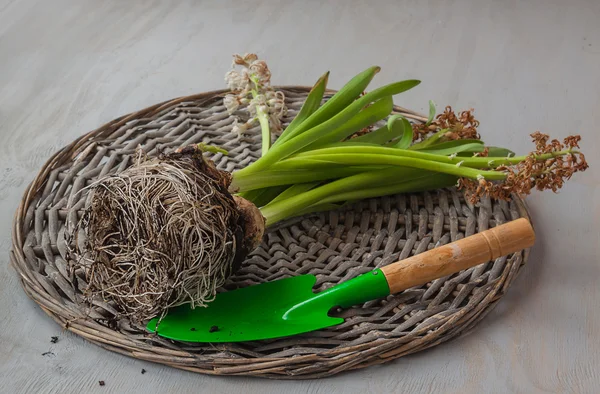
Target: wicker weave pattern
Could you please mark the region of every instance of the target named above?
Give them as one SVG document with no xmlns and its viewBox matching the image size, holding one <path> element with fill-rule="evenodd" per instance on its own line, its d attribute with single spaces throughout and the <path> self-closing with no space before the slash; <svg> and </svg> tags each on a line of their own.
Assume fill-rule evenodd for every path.
<svg viewBox="0 0 600 394">
<path fill-rule="evenodd" d="M 229 151 L 229 155 L 210 155 L 220 168 L 230 171 L 243 167 L 259 157 L 260 151 L 260 133 L 258 127 L 243 137 L 232 133 L 233 118 L 224 110 L 221 91 L 172 100 L 117 119 L 78 139 L 52 157 L 26 191 L 14 221 L 11 261 L 21 277 L 25 292 L 62 326 L 109 350 L 135 357 L 201 373 L 296 379 L 328 376 L 344 371 L 377 364 L 436 345 L 466 332 L 485 316 L 505 292 L 527 257 L 527 251 L 516 253 L 393 296 L 340 312 L 347 321 L 339 326 L 289 338 L 238 344 L 206 345 L 178 343 L 150 336 L 123 320 L 110 328 L 107 319 L 117 314 L 109 304 L 99 303 L 89 307 L 81 303 L 81 290 L 85 285 L 83 278 L 69 274 L 66 241 L 72 236 L 69 232 L 86 203 L 85 186 L 101 176 L 124 169 L 131 163 L 131 156 L 140 145 L 151 154 L 193 143 L 202 142 L 220 146 Z M 524 204 L 518 198 L 510 203 L 486 200 L 476 207 L 466 203 L 462 195 L 454 190 L 441 190 L 436 192 L 402 195 L 366 200 L 342 210 L 293 219 L 270 230 L 259 249 L 252 253 L 236 276 L 230 279 L 225 288 L 229 289 L 311 272 L 318 277 L 317 289 L 321 290 L 370 270 L 527 214 Z M 288 109 L 287 124 L 298 111 L 309 89 L 301 87 L 284 87 Z M 423 121 L 422 116 L 397 106 L 396 111 L 415 121 Z"/>
</svg>

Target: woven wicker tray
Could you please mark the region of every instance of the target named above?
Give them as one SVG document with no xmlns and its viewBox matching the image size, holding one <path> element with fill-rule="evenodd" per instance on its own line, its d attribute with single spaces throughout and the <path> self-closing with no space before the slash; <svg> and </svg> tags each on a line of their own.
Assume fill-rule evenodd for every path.
<svg viewBox="0 0 600 394">
<path fill-rule="evenodd" d="M 109 324 L 115 312 L 111 305 L 100 303 L 90 306 L 81 302 L 82 278 L 72 277 L 67 267 L 66 229 L 79 218 L 86 201 L 84 187 L 105 174 L 124 170 L 131 162 L 131 156 L 140 145 L 152 155 L 192 143 L 203 142 L 220 146 L 229 151 L 229 155 L 210 155 L 219 168 L 230 171 L 241 168 L 258 158 L 260 151 L 260 133 L 258 127 L 243 137 L 231 132 L 233 120 L 222 105 L 223 90 L 171 100 L 119 118 L 81 137 L 55 154 L 43 167 L 24 195 L 14 220 L 11 262 L 20 276 L 24 290 L 47 314 L 63 327 L 106 349 L 126 355 L 200 373 L 226 375 L 250 375 L 269 378 L 292 379 L 325 377 L 344 371 L 378 364 L 437 345 L 467 332 L 486 315 L 505 293 L 527 258 L 529 251 L 522 251 L 378 301 L 373 301 L 340 313 L 347 321 L 338 326 L 289 338 L 233 344 L 203 345 L 175 342 L 151 336 L 124 320 Z M 528 216 L 525 206 L 517 197 L 511 203 L 485 200 L 476 206 L 467 203 L 460 192 L 450 189 L 433 192 L 403 195 L 366 200 L 345 209 L 296 218 L 268 231 L 260 248 L 251 254 L 235 277 L 231 278 L 225 288 L 245 286 L 311 272 L 318 278 L 316 288 L 320 290 L 395 261 L 511 220 Z M 288 123 L 298 111 L 309 90 L 304 87 L 279 87 L 285 94 L 289 111 L 284 123 Z M 421 115 L 396 106 L 395 111 L 416 122 L 425 120 Z"/>
</svg>

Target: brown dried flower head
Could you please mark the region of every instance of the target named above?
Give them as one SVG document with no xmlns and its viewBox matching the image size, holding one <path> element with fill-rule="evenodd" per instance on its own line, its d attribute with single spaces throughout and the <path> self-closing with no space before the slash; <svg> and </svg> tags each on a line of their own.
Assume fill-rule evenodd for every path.
<svg viewBox="0 0 600 394">
<path fill-rule="evenodd" d="M 458 182 L 458 188 L 465 190 L 469 200 L 473 203 L 477 202 L 481 197 L 485 195 L 498 199 L 510 200 L 512 194 L 528 195 L 534 188 L 541 191 L 550 190 L 557 192 L 572 175 L 577 172 L 585 171 L 588 167 L 584 154 L 577 150 L 581 137 L 577 135 L 566 137 L 562 143 L 556 139 L 549 141 L 549 135 L 536 132 L 530 135 L 537 149 L 515 164 L 506 164 L 496 167 L 495 170 L 504 172 L 506 176 L 504 180 L 499 182 L 494 182 L 481 178 L 475 180 L 467 178 L 460 178 Z"/>
<path fill-rule="evenodd" d="M 234 53 L 233 58 L 232 67 L 236 65 L 241 65 L 247 67 L 249 67 L 251 63 L 257 60 L 258 58 L 256 54 L 246 54 L 242 56 Z"/>
<path fill-rule="evenodd" d="M 489 155 L 489 147 L 485 147 L 482 152 L 478 152 L 474 153 L 473 157 L 488 157 Z"/>
<path fill-rule="evenodd" d="M 441 130 L 447 130 L 442 139 L 443 140 L 472 139 L 480 139 L 477 129 L 479 125 L 479 121 L 475 119 L 472 109 L 461 112 L 457 115 L 450 106 L 447 106 L 443 113 L 437 115 L 430 125 L 422 124 L 413 124 L 413 141 L 426 137 L 428 134 L 437 132 Z"/>
</svg>

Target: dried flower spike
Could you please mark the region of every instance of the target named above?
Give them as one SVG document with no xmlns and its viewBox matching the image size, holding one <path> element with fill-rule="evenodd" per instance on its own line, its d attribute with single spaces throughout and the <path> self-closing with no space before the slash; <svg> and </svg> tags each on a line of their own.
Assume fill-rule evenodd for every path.
<svg viewBox="0 0 600 394">
<path fill-rule="evenodd" d="M 277 133 L 281 132 L 282 128 L 281 120 L 286 111 L 284 92 L 274 90 L 271 85 L 271 73 L 265 61 L 259 60 L 256 54 L 247 54 L 243 55 L 234 55 L 231 70 L 225 75 L 225 80 L 232 93 L 228 94 L 224 97 L 224 104 L 228 112 L 232 114 L 244 105 L 251 117 L 246 123 L 240 123 L 236 120 L 232 130 L 238 133 L 244 133 L 257 122 L 261 124 L 263 146 L 262 150 L 263 156 L 270 148 L 271 130 Z"/>
<path fill-rule="evenodd" d="M 464 189 L 470 201 L 476 203 L 482 196 L 487 195 L 493 198 L 510 200 L 511 194 L 528 195 L 534 188 L 541 191 L 550 190 L 557 192 L 572 175 L 577 172 L 585 171 L 588 167 L 584 154 L 577 150 L 581 137 L 577 135 L 566 137 L 562 143 L 558 140 L 554 139 L 549 142 L 549 135 L 536 132 L 530 135 L 536 147 L 534 151 L 515 164 L 498 166 L 494 169 L 505 173 L 505 179 L 499 182 L 494 182 L 480 178 L 476 180 L 465 178 L 459 179 L 458 186 L 459 190 Z"/>
<path fill-rule="evenodd" d="M 447 106 L 443 113 L 437 115 L 435 119 L 428 126 L 426 123 L 420 124 L 413 124 L 413 141 L 422 139 L 431 133 L 435 133 L 444 130 L 444 134 L 441 140 L 474 139 L 480 139 L 477 129 L 479 125 L 479 121 L 473 115 L 473 109 L 462 111 L 457 115 L 450 106 Z"/>
</svg>

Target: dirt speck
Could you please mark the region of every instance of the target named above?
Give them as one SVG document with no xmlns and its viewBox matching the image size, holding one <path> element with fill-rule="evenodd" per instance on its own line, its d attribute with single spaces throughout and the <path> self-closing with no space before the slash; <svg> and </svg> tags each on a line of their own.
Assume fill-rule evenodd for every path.
<svg viewBox="0 0 600 394">
<path fill-rule="evenodd" d="M 58 336 L 53 336 L 52 335 L 51 340 L 50 342 L 54 344 L 58 342 L 59 338 Z"/>
<path fill-rule="evenodd" d="M 220 331 L 219 327 L 215 325 L 214 325 L 210 327 L 209 332 L 210 333 L 216 332 Z"/>
<path fill-rule="evenodd" d="M 142 369 L 141 372 L 141 374 L 145 374 L 147 371 L 144 369 Z"/>
<path fill-rule="evenodd" d="M 101 380 L 98 382 L 100 386 L 105 386 L 105 382 L 102 380 Z"/>
</svg>

